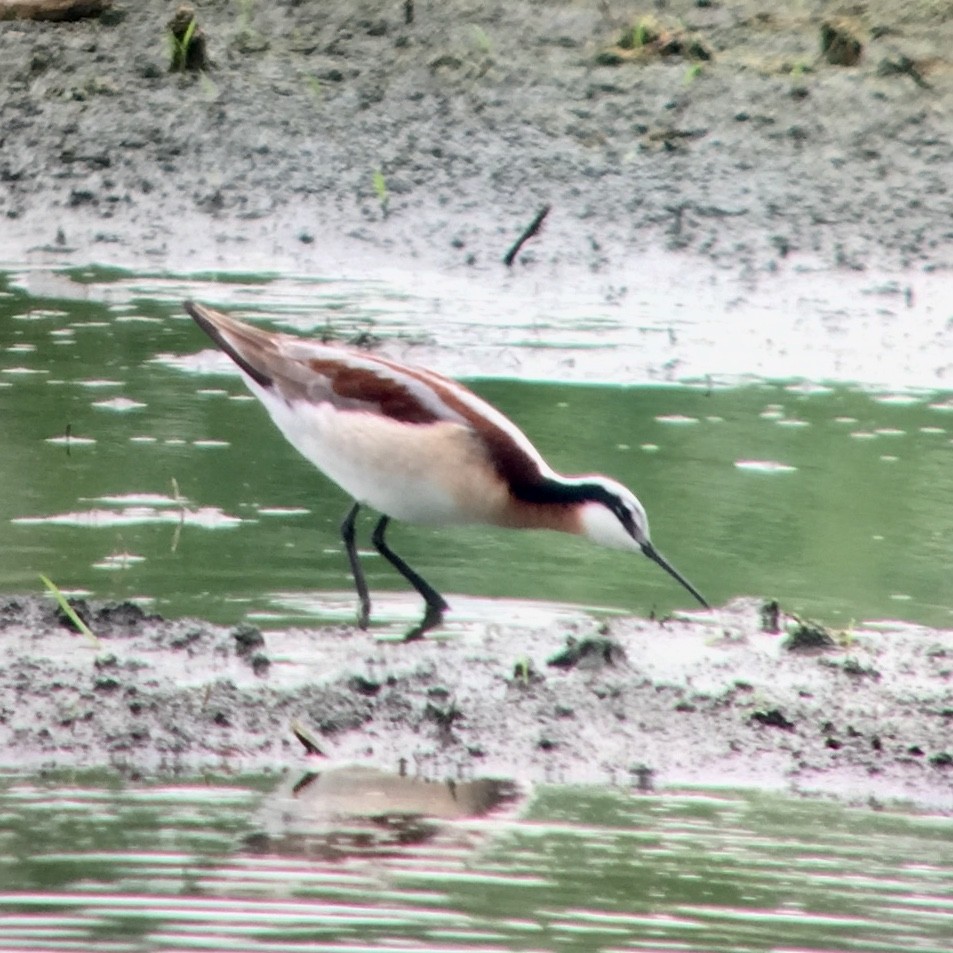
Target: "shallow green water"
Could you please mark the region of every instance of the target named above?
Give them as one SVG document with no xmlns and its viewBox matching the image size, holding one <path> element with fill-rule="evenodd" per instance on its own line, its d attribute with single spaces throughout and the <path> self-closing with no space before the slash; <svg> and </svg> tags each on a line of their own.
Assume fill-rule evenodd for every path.
<svg viewBox="0 0 953 953">
<path fill-rule="evenodd" d="M 41 572 L 66 589 L 108 598 L 143 597 L 167 615 L 194 613 L 228 622 L 243 618 L 353 618 L 353 600 L 337 530 L 349 501 L 288 446 L 224 359 L 220 360 L 178 305 L 188 295 L 223 304 L 253 302 L 255 311 L 285 314 L 283 324 L 319 333 L 328 322 L 343 337 L 368 329 L 403 340 L 426 333 L 394 302 L 362 287 L 311 286 L 323 309 L 306 319 L 302 292 L 265 279 L 169 278 L 90 272 L 59 277 L 44 295 L 28 294 L 17 280 L 0 287 L 0 591 L 38 590 Z M 949 626 L 953 607 L 948 568 L 953 525 L 953 400 L 948 393 L 867 393 L 856 388 L 761 382 L 742 387 L 602 387 L 502 380 L 475 380 L 472 387 L 515 419 L 557 470 L 608 473 L 631 486 L 647 506 L 657 547 L 715 603 L 738 594 L 777 596 L 785 606 L 839 624 L 888 617 Z M 506 599 L 547 600 L 645 613 L 692 605 L 689 597 L 647 560 L 597 549 L 574 538 L 478 528 L 427 529 L 395 525 L 390 541 L 421 573 L 478 621 L 508 613 Z M 416 615 L 416 601 L 379 557 L 365 557 L 379 620 Z M 606 333 L 593 321 L 574 341 L 579 348 Z M 525 378 L 533 378 L 533 344 L 528 343 L 519 360 Z M 371 525 L 369 515 L 361 527 L 366 544 Z"/>
<path fill-rule="evenodd" d="M 51 780 L 0 778 L 0 944 L 4 951 L 69 950 L 343 950 L 495 951 L 510 950 L 623 951 L 948 951 L 953 905 L 953 830 L 950 819 L 908 816 L 736 792 L 634 793 L 620 789 L 542 788 L 513 812 L 417 828 L 415 836 L 393 837 L 396 828 L 341 818 L 318 825 L 307 843 L 291 840 L 263 851 L 255 836 L 261 829 L 275 782 L 264 779 L 123 785 L 98 777 Z"/>
</svg>

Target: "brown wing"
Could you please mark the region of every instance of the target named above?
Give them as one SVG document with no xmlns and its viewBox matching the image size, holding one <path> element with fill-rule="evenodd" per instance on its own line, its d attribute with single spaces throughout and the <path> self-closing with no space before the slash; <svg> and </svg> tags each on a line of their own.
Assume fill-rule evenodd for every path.
<svg viewBox="0 0 953 953">
<path fill-rule="evenodd" d="M 381 357 L 254 327 L 189 300 L 184 308 L 223 351 L 260 387 L 277 391 L 288 402 L 303 400 L 315 403 L 329 402 L 342 409 L 367 411 L 407 424 L 427 424 L 442 421 L 456 422 L 469 427 L 481 442 L 494 469 L 516 490 L 537 486 L 553 473 L 528 439 L 511 421 L 460 383 L 435 372 L 406 365 Z"/>
</svg>

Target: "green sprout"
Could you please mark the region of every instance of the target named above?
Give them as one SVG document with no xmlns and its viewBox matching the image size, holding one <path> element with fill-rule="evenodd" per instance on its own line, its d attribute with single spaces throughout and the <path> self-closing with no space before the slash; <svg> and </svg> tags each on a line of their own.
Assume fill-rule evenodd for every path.
<svg viewBox="0 0 953 953">
<path fill-rule="evenodd" d="M 39 578 L 53 595 L 62 610 L 78 631 L 85 635 L 97 649 L 101 647 L 101 642 L 98 638 L 89 628 L 72 607 L 60 589 L 45 575 L 40 574 Z"/>
<path fill-rule="evenodd" d="M 208 101 L 213 101 L 217 98 L 219 91 L 217 86 L 205 72 L 200 74 L 200 83 L 203 94 Z"/>
<path fill-rule="evenodd" d="M 643 19 L 623 33 L 618 45 L 624 49 L 641 49 L 657 39 L 657 32 L 652 28 L 648 19 Z"/>
<path fill-rule="evenodd" d="M 805 74 L 811 72 L 812 70 L 810 63 L 803 60 L 796 61 L 791 67 L 789 74 L 791 79 L 796 82 L 804 78 Z"/>
<path fill-rule="evenodd" d="M 172 69 L 183 71 L 187 68 L 188 55 L 197 26 L 197 21 L 194 16 L 189 22 L 181 37 L 176 36 L 174 32 L 169 33 L 170 38 L 172 62 Z"/>
<path fill-rule="evenodd" d="M 383 214 L 387 215 L 389 200 L 389 193 L 384 175 L 379 168 L 373 172 L 372 181 L 373 187 L 379 201 Z"/>
<path fill-rule="evenodd" d="M 485 55 L 490 55 L 492 51 L 492 44 L 489 37 L 480 25 L 474 25 L 472 29 L 475 42 L 479 51 Z"/>
<path fill-rule="evenodd" d="M 846 628 L 835 633 L 835 641 L 843 648 L 847 649 L 853 646 L 855 639 L 855 620 L 851 619 Z"/>
<path fill-rule="evenodd" d="M 251 11 L 255 0 L 238 0 L 240 29 L 244 32 L 251 32 Z"/>
<path fill-rule="evenodd" d="M 693 63 L 688 66 L 685 74 L 684 81 L 685 86 L 690 85 L 701 75 L 702 69 L 702 65 L 699 63 Z"/>
<path fill-rule="evenodd" d="M 309 90 L 315 99 L 315 100 L 320 101 L 323 95 L 323 88 L 320 79 L 316 76 L 312 74 L 308 74 L 305 78 L 305 82 Z"/>
</svg>

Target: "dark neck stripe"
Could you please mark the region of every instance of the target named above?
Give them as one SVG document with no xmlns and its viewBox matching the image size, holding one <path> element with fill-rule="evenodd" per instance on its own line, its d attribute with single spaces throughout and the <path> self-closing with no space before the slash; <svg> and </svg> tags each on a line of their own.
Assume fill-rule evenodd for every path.
<svg viewBox="0 0 953 953">
<path fill-rule="evenodd" d="M 550 478 L 545 478 L 531 484 L 514 485 L 511 490 L 513 496 L 523 502 L 545 505 L 561 504 L 569 505 L 592 501 L 602 503 L 614 509 L 612 502 L 615 498 L 605 487 L 597 483 L 572 483 Z"/>
</svg>

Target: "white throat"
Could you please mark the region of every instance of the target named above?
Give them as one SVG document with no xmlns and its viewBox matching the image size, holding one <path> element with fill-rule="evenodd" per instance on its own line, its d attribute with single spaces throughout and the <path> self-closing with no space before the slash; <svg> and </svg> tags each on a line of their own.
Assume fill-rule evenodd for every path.
<svg viewBox="0 0 953 953">
<path fill-rule="evenodd" d="M 605 505 L 595 502 L 588 502 L 583 505 L 581 512 L 581 519 L 584 535 L 594 542 L 607 548 L 637 552 L 641 549 L 640 545 L 626 530 L 620 521 Z"/>
</svg>

